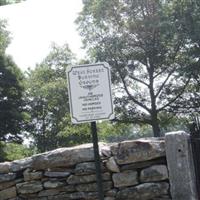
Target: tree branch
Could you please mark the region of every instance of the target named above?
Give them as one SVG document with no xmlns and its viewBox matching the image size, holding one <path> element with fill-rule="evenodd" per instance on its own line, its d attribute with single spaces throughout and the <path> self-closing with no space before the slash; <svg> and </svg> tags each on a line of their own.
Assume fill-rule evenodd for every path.
<svg viewBox="0 0 200 200">
<path fill-rule="evenodd" d="M 135 124 L 133 123 L 137 124 L 139 123 L 142 124 L 147 124 L 151 125 L 152 124 L 151 120 L 143 118 L 130 117 L 132 118 L 130 119 L 123 119 L 123 120 L 115 118 L 116 119 L 110 120 L 113 122 L 123 123 L 130 124 Z"/>
<path fill-rule="evenodd" d="M 185 90 L 185 89 L 189 83 L 191 78 L 189 77 L 186 83 L 182 89 L 180 93 L 179 91 L 179 93 L 175 98 L 170 101 L 165 105 L 158 109 L 158 113 L 159 112 L 163 110 L 167 107 L 171 105 L 169 104 L 171 104 L 177 100 L 183 93 Z"/>
<path fill-rule="evenodd" d="M 117 70 L 119 74 L 123 84 L 125 90 L 128 95 L 134 103 L 135 103 L 150 113 L 151 111 L 149 108 L 141 103 L 132 96 L 127 87 L 125 80 L 120 71 L 121 70 Z"/>
<path fill-rule="evenodd" d="M 175 66 L 174 68 L 168 75 L 160 87 L 155 96 L 155 97 L 159 97 L 158 96 L 166 84 L 172 74 L 175 72 L 176 68 Z"/>
<path fill-rule="evenodd" d="M 129 76 L 131 79 L 143 84 L 144 85 L 148 87 L 150 86 L 145 82 L 140 79 L 137 78 L 133 76 L 129 75 Z"/>
<path fill-rule="evenodd" d="M 174 63 L 176 56 L 181 46 L 182 41 L 180 40 L 175 48 L 175 52 L 174 53 L 171 57 L 171 59 L 173 60 L 173 64 Z M 160 75 L 168 69 L 168 67 L 165 68 L 154 76 L 154 78 L 158 77 Z"/>
<path fill-rule="evenodd" d="M 155 79 L 156 78 L 168 69 L 168 67 L 165 68 L 154 76 L 153 78 Z"/>
</svg>

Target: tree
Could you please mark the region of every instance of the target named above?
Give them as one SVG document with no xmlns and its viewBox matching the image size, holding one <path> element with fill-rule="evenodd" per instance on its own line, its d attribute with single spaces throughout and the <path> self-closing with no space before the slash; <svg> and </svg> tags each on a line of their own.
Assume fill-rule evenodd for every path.
<svg viewBox="0 0 200 200">
<path fill-rule="evenodd" d="M 34 70 L 29 70 L 27 77 L 26 90 L 27 91 L 26 96 L 28 107 L 27 105 L 28 112 L 30 116 L 30 120 L 28 124 L 27 131 L 33 136 L 35 144 L 40 152 L 42 152 L 63 146 L 70 146 L 79 143 L 83 143 L 87 141 L 90 137 L 88 131 L 87 125 L 82 125 L 74 127 L 70 121 L 68 99 L 67 84 L 66 73 L 66 69 L 73 61 L 73 55 L 69 49 L 67 45 L 59 46 L 53 43 L 51 50 L 49 54 L 44 60 L 41 64 L 37 65 Z"/>
<path fill-rule="evenodd" d="M 10 42 L 10 34 L 6 29 L 7 24 L 5 20 L 1 20 L 0 18 L 0 53 L 1 55 L 6 53 L 5 52 L 5 51 L 8 46 Z"/>
<path fill-rule="evenodd" d="M 153 136 L 150 134 L 145 132 L 145 131 L 142 132 L 138 129 L 140 129 L 140 127 L 132 124 L 119 123 L 115 123 L 107 121 L 102 122 L 98 123 L 97 122 L 98 130 L 99 140 L 102 141 L 109 142 L 107 143 L 114 142 L 118 142 L 126 140 L 134 139 L 144 137 L 144 136 L 148 137 Z"/>
<path fill-rule="evenodd" d="M 5 51 L 10 41 L 9 33 L 6 29 L 6 22 L 0 19 L 0 141 L 9 141 L 7 140 L 16 141 L 21 141 L 20 132 L 21 134 L 21 128 L 23 120 L 23 104 L 22 100 L 23 88 L 23 82 L 22 84 L 23 77 L 22 73 L 13 61 L 12 58 L 5 54 Z"/>
<path fill-rule="evenodd" d="M 23 141 L 21 136 L 24 117 L 23 108 L 23 102 L 22 98 L 23 94 L 23 75 L 10 56 L 6 55 L 5 51 L 8 46 L 10 42 L 10 34 L 6 29 L 6 25 L 7 25 L 5 20 L 0 20 L 0 162 L 4 161 L 6 158 L 5 145 L 6 147 L 5 141 L 8 142 L 10 141 L 19 143 Z M 0 1 L 0 5 L 2 5 L 2 1 Z"/>
<path fill-rule="evenodd" d="M 8 1 L 6 0 L 0 0 L 0 6 L 7 5 L 8 3 Z"/>
<path fill-rule="evenodd" d="M 185 76 L 186 67 L 191 63 L 191 59 L 187 53 L 185 33 L 181 34 L 174 17 L 172 1 L 156 0 L 112 0 L 108 1 L 104 0 L 86 0 L 82 11 L 76 21 L 79 26 L 79 30 L 86 48 L 94 61 L 106 61 L 112 66 L 112 80 L 115 86 L 115 100 L 117 117 L 116 121 L 122 121 L 128 123 L 134 123 L 147 124 L 151 125 L 155 136 L 161 136 L 160 123 L 160 115 L 166 114 L 166 122 L 172 116 L 179 112 L 179 109 L 184 109 L 181 105 L 183 97 L 190 85 L 191 81 L 191 74 L 189 73 Z"/>
<path fill-rule="evenodd" d="M 191 76 L 191 85 L 189 89 L 193 92 L 190 92 L 186 93 L 185 98 L 188 101 L 182 102 L 183 107 L 187 107 L 187 112 L 199 112 L 200 102 L 200 2 L 198 1 L 189 1 L 185 0 L 181 1 L 175 0 L 172 5 L 173 15 L 175 21 L 176 21 L 177 25 L 179 28 L 179 34 L 184 34 L 185 40 L 185 52 L 189 55 L 190 59 L 190 62 L 185 71 L 185 76 Z"/>
<path fill-rule="evenodd" d="M 20 135 L 22 126 L 23 118 L 23 104 L 22 100 L 23 90 L 22 79 L 23 81 L 23 76 L 21 72 L 14 63 L 11 58 L 5 55 L 0 55 L 0 141 L 4 141 L 8 140 L 15 141 L 21 141 L 21 139 Z"/>
<path fill-rule="evenodd" d="M 4 143 L 1 145 L 5 146 L 3 148 L 4 152 L 5 156 L 4 154 L 4 159 L 7 161 L 11 161 L 16 160 L 23 159 L 23 158 L 32 156 L 34 153 L 34 148 L 32 147 L 27 147 L 26 145 L 14 143 Z"/>
<path fill-rule="evenodd" d="M 0 6 L 7 5 L 8 4 L 19 3 L 25 0 L 0 0 Z"/>
</svg>

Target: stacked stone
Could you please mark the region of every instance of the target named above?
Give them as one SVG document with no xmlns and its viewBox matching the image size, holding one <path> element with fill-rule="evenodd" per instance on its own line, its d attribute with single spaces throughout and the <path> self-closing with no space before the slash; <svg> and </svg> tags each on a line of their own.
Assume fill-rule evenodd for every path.
<svg viewBox="0 0 200 200">
<path fill-rule="evenodd" d="M 91 144 L 70 148 L 63 148 L 41 154 L 22 160 L 4 163 L 0 163 L 0 200 L 87 200 L 98 200 L 98 195 L 97 190 L 93 149 Z M 131 141 L 126 141 L 116 144 L 106 145 L 101 143 L 100 146 L 102 176 L 104 189 L 105 200 L 156 200 L 169 200 L 169 187 L 168 174 L 165 157 L 164 141 L 152 138 L 150 139 L 142 139 Z"/>
<path fill-rule="evenodd" d="M 120 200 L 125 199 L 132 200 L 130 199 L 139 200 L 157 200 L 155 199 L 164 200 L 170 200 L 169 189 L 169 185 L 168 172 L 166 163 L 165 150 L 165 145 L 164 140 L 160 139 L 153 138 L 151 139 L 143 139 L 132 141 L 127 141 L 123 142 L 111 147 L 111 151 L 113 155 L 109 160 L 115 160 L 118 168 L 112 176 L 114 187 L 118 189 L 115 200 Z"/>
</svg>

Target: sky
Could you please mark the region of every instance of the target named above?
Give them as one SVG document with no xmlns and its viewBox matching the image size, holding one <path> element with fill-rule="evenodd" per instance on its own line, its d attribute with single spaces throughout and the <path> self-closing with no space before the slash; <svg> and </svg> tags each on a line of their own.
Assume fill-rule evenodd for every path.
<svg viewBox="0 0 200 200">
<path fill-rule="evenodd" d="M 24 71 L 29 67 L 33 69 L 37 63 L 41 62 L 49 52 L 52 41 L 59 45 L 66 43 L 68 43 L 70 48 L 76 55 L 78 59 L 84 58 L 85 52 L 81 49 L 82 45 L 80 37 L 77 30 L 77 26 L 74 22 L 82 8 L 82 0 L 28 0 L 22 3 L 14 4 L 0 7 L 0 19 L 4 18 L 8 20 L 8 25 L 7 29 L 11 32 L 12 41 L 7 50 L 7 53 L 11 55 L 18 66 Z"/>
</svg>

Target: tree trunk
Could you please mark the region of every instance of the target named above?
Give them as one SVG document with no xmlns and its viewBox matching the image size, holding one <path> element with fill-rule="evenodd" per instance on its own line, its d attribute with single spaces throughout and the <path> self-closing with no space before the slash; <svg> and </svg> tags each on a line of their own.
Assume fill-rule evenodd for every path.
<svg viewBox="0 0 200 200">
<path fill-rule="evenodd" d="M 153 131 L 154 137 L 159 137 L 161 136 L 159 124 L 157 114 L 158 114 L 157 111 L 156 100 L 156 96 L 154 90 L 154 68 L 153 64 L 150 64 L 150 68 L 148 70 L 147 68 L 149 75 L 149 89 L 151 101 L 151 117 L 152 123 L 151 123 Z"/>
<path fill-rule="evenodd" d="M 158 123 L 153 123 L 152 126 L 153 131 L 154 135 L 154 137 L 161 137 L 160 127 L 159 127 Z"/>
<path fill-rule="evenodd" d="M 157 115 L 157 113 L 153 113 L 155 114 L 152 114 L 152 126 L 154 137 L 161 137 L 161 133 L 158 120 Z"/>
</svg>

